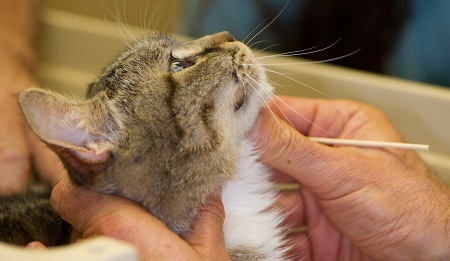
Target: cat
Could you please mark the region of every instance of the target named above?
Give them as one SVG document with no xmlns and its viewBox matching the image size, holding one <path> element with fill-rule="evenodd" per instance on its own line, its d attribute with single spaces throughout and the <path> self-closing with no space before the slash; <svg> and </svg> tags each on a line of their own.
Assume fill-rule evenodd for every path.
<svg viewBox="0 0 450 261">
<path fill-rule="evenodd" d="M 39 184 L 33 184 L 30 188 L 28 193 L 24 195 L 13 195 L 0 197 L 0 241 L 18 245 L 26 245 L 33 241 L 38 241 L 47 246 L 52 246 L 65 244 L 69 242 L 69 237 L 72 230 L 71 226 L 59 217 L 53 210 L 50 204 L 50 191 L 46 186 Z"/>
<path fill-rule="evenodd" d="M 233 260 L 285 260 L 287 250 L 285 246 L 286 229 L 283 225 L 282 211 L 273 207 L 277 197 L 270 179 L 269 169 L 260 163 L 249 133 L 260 111 L 271 97 L 273 88 L 267 81 L 264 70 L 257 62 L 251 50 L 226 31 L 189 41 L 179 41 L 165 33 L 155 32 L 145 37 L 119 55 L 98 77 L 90 86 L 84 99 L 66 96 L 44 89 L 32 88 L 20 93 L 19 103 L 26 120 L 32 129 L 61 159 L 73 183 L 99 192 L 123 196 L 140 204 L 161 220 L 175 233 L 180 234 L 188 232 L 199 208 L 205 203 L 207 197 L 222 187 L 222 198 L 225 209 L 224 235 L 227 252 Z"/>
</svg>

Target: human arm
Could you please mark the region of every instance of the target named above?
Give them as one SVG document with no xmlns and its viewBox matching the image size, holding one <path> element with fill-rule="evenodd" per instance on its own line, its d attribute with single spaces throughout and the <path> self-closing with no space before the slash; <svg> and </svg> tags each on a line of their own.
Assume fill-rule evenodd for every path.
<svg viewBox="0 0 450 261">
<path fill-rule="evenodd" d="M 29 87 L 36 85 L 33 76 L 33 72 L 35 57 L 33 46 L 33 40 L 36 28 L 36 21 L 38 0 L 1 0 L 0 5 L 0 180 L 0 194 L 20 193 L 26 191 L 30 176 L 32 161 L 36 163 L 34 167 L 41 175 L 45 182 L 55 185 L 63 168 L 56 166 L 58 162 L 53 154 L 44 145 L 40 144 L 36 137 L 31 132 L 24 121 L 18 105 L 17 98 L 18 93 Z"/>
<path fill-rule="evenodd" d="M 193 226 L 193 232 L 180 238 L 172 232 L 158 219 L 152 215 L 145 209 L 130 200 L 121 197 L 98 193 L 73 185 L 65 176 L 54 190 L 51 198 L 52 205 L 62 218 L 69 222 L 76 230 L 81 232 L 81 238 L 85 239 L 100 235 L 108 236 L 131 243 L 137 247 L 140 260 L 229 260 L 225 251 L 222 226 L 225 216 L 223 206 L 220 200 L 220 195 L 215 195 L 209 199 L 206 205 L 200 212 Z"/>
<path fill-rule="evenodd" d="M 282 100 L 305 118 L 300 117 L 284 103 L 278 101 L 278 107 L 272 103 L 270 107 L 274 113 L 282 118 L 277 120 L 269 111 L 264 111 L 254 131 L 255 139 L 260 148 L 261 160 L 273 168 L 278 179 L 298 181 L 301 185 L 301 191 L 290 192 L 282 197 L 285 202 L 290 202 L 290 210 L 297 204 L 301 206 L 290 219 L 308 227 L 308 235 L 303 235 L 304 244 L 296 245 L 297 250 L 316 260 L 334 260 L 340 258 L 355 260 L 370 258 L 396 260 L 431 260 L 448 257 L 450 248 L 448 221 L 450 214 L 450 193 L 448 188 L 429 172 L 424 163 L 415 152 L 395 149 L 382 149 L 347 147 L 331 147 L 315 143 L 308 139 L 303 135 L 366 140 L 403 142 L 403 139 L 382 113 L 371 107 L 354 102 L 317 100 L 283 97 Z M 287 123 L 287 117 L 294 127 Z"/>
</svg>

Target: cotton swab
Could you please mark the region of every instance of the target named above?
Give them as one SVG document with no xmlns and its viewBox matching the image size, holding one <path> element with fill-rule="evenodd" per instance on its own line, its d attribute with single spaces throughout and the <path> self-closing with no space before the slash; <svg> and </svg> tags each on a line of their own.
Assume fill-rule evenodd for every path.
<svg viewBox="0 0 450 261">
<path fill-rule="evenodd" d="M 399 149 L 418 150 L 426 151 L 429 149 L 429 145 L 407 143 L 393 142 L 374 141 L 364 140 L 341 139 L 333 138 L 311 137 L 307 137 L 311 140 L 320 143 L 330 145 L 337 145 L 358 146 L 362 147 L 385 148 L 395 148 Z"/>
</svg>

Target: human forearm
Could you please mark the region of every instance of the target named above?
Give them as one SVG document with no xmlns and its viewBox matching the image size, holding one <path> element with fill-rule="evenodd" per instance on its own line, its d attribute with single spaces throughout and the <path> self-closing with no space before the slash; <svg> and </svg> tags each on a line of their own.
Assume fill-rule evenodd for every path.
<svg viewBox="0 0 450 261">
<path fill-rule="evenodd" d="M 434 177 L 427 178 L 433 180 L 429 182 L 428 192 L 429 198 L 417 199 L 423 204 L 417 204 L 418 207 L 427 211 L 422 219 L 423 229 L 416 228 L 417 239 L 415 251 L 419 252 L 417 256 L 421 256 L 423 260 L 450 260 L 450 189 Z M 411 216 L 411 223 L 421 218 L 413 213 Z M 423 240 L 419 240 L 421 236 Z"/>
<path fill-rule="evenodd" d="M 0 0 L 0 47 L 4 52 L 8 52 L 17 57 L 26 67 L 31 68 L 34 62 L 34 53 L 32 43 L 36 29 L 36 19 L 39 2 L 39 0 Z"/>
<path fill-rule="evenodd" d="M 17 101 L 16 94 L 34 84 L 32 73 L 34 61 L 33 39 L 35 31 L 35 24 L 38 0 L 0 0 L 0 178 L 2 181 L 0 184 L 0 194 L 6 194 L 24 192 L 27 188 L 29 173 L 31 168 L 30 163 L 31 156 L 29 146 L 27 139 L 27 129 L 24 127 Z"/>
</svg>

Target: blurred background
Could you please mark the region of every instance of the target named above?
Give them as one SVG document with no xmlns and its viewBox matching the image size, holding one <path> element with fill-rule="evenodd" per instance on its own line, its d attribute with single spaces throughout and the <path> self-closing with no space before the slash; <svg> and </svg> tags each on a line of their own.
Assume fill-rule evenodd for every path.
<svg viewBox="0 0 450 261">
<path fill-rule="evenodd" d="M 163 1 L 151 0 L 102 0 L 98 1 L 80 0 L 76 1 L 44 0 L 44 7 L 106 20 L 112 23 L 119 21 L 128 25 L 166 31 L 193 37 L 197 37 L 225 30 L 229 31 L 241 40 L 250 35 L 254 35 L 270 23 L 268 27 L 252 41 L 254 47 L 279 52 L 288 52 L 309 49 L 301 57 L 318 60 L 329 60 L 357 52 L 347 57 L 333 61 L 332 63 L 378 73 L 450 87 L 450 49 L 450 0 L 289 0 L 167 0 Z"/>
<path fill-rule="evenodd" d="M 450 18 L 450 0 L 289 0 L 221 0 L 80 0 L 76 1 L 60 0 L 43 0 L 41 12 L 38 37 L 36 42 L 38 57 L 36 75 L 41 86 L 65 93 L 83 95 L 88 85 L 113 58 L 130 43 L 152 30 L 163 30 L 182 37 L 196 37 L 225 30 L 230 31 L 238 40 L 245 40 L 251 47 L 279 53 L 296 51 L 299 56 L 285 55 L 272 56 L 266 53 L 258 54 L 271 57 L 261 60 L 269 71 L 268 77 L 276 89 L 276 94 L 296 95 L 305 97 L 350 99 L 370 104 L 384 111 L 409 142 L 430 144 L 430 151 L 421 153 L 424 159 L 446 180 L 450 182 L 450 115 Z M 312 63 L 302 58 L 315 59 L 321 61 L 334 60 L 329 63 Z"/>
</svg>

